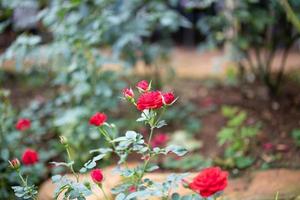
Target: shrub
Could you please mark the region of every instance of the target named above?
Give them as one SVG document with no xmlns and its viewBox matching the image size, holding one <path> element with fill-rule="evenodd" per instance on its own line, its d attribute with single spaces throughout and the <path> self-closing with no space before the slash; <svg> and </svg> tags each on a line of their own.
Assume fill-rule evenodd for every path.
<svg viewBox="0 0 300 200">
<path fill-rule="evenodd" d="M 219 145 L 223 145 L 226 144 L 225 149 L 224 155 L 225 159 L 224 165 L 228 167 L 237 167 L 241 169 L 248 167 L 254 162 L 253 158 L 247 155 L 249 150 L 251 146 L 251 140 L 257 135 L 260 130 L 260 123 L 251 124 L 247 124 L 248 117 L 247 116 L 247 112 L 240 109 L 236 107 L 224 106 L 222 108 L 222 113 L 228 120 L 225 126 L 219 131 L 217 136 Z"/>
<path fill-rule="evenodd" d="M 100 148 L 90 151 L 91 153 L 95 154 L 93 158 L 85 163 L 79 172 L 73 169 L 74 162 L 69 144 L 69 140 L 63 136 L 59 139 L 64 146 L 68 155 L 68 162 L 51 162 L 57 166 L 63 166 L 70 170 L 74 176 L 73 180 L 64 175 L 56 175 L 51 178 L 56 185 L 55 198 L 56 200 L 61 193 L 67 199 L 84 199 L 92 193 L 91 184 L 87 182 L 83 183 L 79 181 L 79 173 L 84 173 L 91 170 L 90 174 L 92 179 L 96 186 L 102 190 L 105 199 L 110 199 L 103 188 L 103 183 L 105 179 L 101 169 L 97 168 L 97 163 L 103 159 L 107 155 L 112 153 L 119 157 L 117 171 L 123 179 L 120 184 L 111 190 L 117 200 L 156 197 L 163 199 L 205 199 L 209 197 L 216 197 L 226 188 L 228 173 L 217 167 L 206 168 L 202 171 L 189 183 L 185 178 L 188 174 L 172 174 L 168 176 L 166 181 L 160 183 L 144 177 L 146 173 L 151 172 L 158 169 L 158 166 L 151 164 L 151 160 L 160 155 L 166 155 L 173 153 L 179 156 L 184 156 L 188 150 L 176 145 L 171 145 L 164 148 L 155 147 L 151 147 L 151 142 L 154 135 L 154 130 L 165 126 L 166 122 L 162 119 L 164 114 L 176 100 L 174 95 L 169 93 L 164 93 L 160 91 L 147 91 L 143 90 L 141 95 L 136 100 L 133 95 L 123 97 L 131 104 L 140 111 L 141 115 L 136 121 L 145 125 L 151 130 L 148 138 L 144 138 L 144 136 L 132 130 L 126 132 L 123 136 L 117 137 L 110 132 L 116 125 L 108 123 L 107 117 L 102 113 L 97 113 L 90 118 L 90 123 L 105 140 L 105 145 Z M 36 191 L 33 186 L 29 186 L 25 181 L 21 186 L 12 187 L 15 189 L 16 195 L 32 199 L 36 199 Z M 142 164 L 134 168 L 129 168 L 127 164 L 127 158 L 132 154 L 136 154 L 140 156 L 142 160 Z M 180 197 L 180 195 L 173 191 L 183 182 L 184 186 L 194 191 L 196 194 Z M 19 171 L 19 164 L 16 168 L 15 159 L 10 162 L 12 168 L 16 170 L 19 174 L 21 179 L 23 179 L 22 175 Z M 146 90 L 150 90 L 149 86 Z"/>
<path fill-rule="evenodd" d="M 202 18 L 198 21 L 198 27 L 201 32 L 207 35 L 207 43 L 214 46 L 226 43 L 230 45 L 230 55 L 237 64 L 241 78 L 254 77 L 262 82 L 269 90 L 271 95 L 277 94 L 283 79 L 284 71 L 289 52 L 291 48 L 300 36 L 287 18 L 285 13 L 279 1 L 275 0 L 261 0 L 249 1 L 238 1 L 231 4 L 222 4 L 223 1 L 215 1 L 219 7 L 217 14 L 209 15 Z M 273 63 L 276 53 L 283 51 L 279 65 L 274 67 Z M 300 6 L 299 0 L 288 1 L 295 10 L 299 10 Z M 247 71 L 252 75 L 245 74 Z"/>
</svg>

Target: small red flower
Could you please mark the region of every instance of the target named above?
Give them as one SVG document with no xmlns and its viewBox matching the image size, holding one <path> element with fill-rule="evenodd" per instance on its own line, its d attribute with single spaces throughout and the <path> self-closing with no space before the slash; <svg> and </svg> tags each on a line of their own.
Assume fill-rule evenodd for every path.
<svg viewBox="0 0 300 200">
<path fill-rule="evenodd" d="M 17 130 L 22 131 L 24 131 L 30 128 L 31 124 L 30 120 L 26 118 L 22 118 L 18 120 L 15 126 Z"/>
<path fill-rule="evenodd" d="M 95 126 L 99 126 L 103 125 L 104 121 L 105 123 L 107 119 L 107 116 L 103 113 L 98 112 L 96 113 L 90 118 L 89 122 L 90 124 Z"/>
<path fill-rule="evenodd" d="M 167 92 L 169 93 L 164 93 L 162 94 L 163 98 L 163 102 L 165 105 L 169 105 L 173 103 L 175 99 L 175 97 L 173 93 L 171 92 Z"/>
<path fill-rule="evenodd" d="M 143 81 L 138 82 L 136 86 L 140 92 L 145 92 L 150 90 L 150 86 L 146 80 L 141 80 Z"/>
<path fill-rule="evenodd" d="M 189 185 L 190 189 L 198 193 L 203 197 L 209 197 L 220 191 L 222 191 L 226 188 L 228 180 L 228 172 L 224 171 L 223 171 L 218 167 L 211 167 L 203 170 L 197 175 Z"/>
<path fill-rule="evenodd" d="M 160 147 L 165 146 L 169 139 L 169 136 L 167 134 L 161 133 L 159 133 L 155 135 L 151 142 L 151 146 L 154 147 Z"/>
<path fill-rule="evenodd" d="M 27 148 L 24 152 L 22 156 L 22 161 L 24 165 L 33 165 L 38 162 L 39 158 L 39 157 L 38 153 L 34 150 L 29 148 Z"/>
<path fill-rule="evenodd" d="M 268 142 L 263 144 L 263 148 L 266 152 L 267 151 L 273 150 L 274 146 L 272 143 Z"/>
<path fill-rule="evenodd" d="M 95 169 L 91 171 L 90 175 L 93 181 L 97 184 L 101 184 L 103 180 L 104 177 L 101 169 Z"/>
<path fill-rule="evenodd" d="M 128 189 L 129 192 L 131 193 L 136 192 L 136 187 L 134 186 L 130 186 Z"/>
<path fill-rule="evenodd" d="M 146 92 L 142 94 L 139 98 L 137 102 L 137 109 L 143 111 L 141 110 L 150 109 L 158 109 L 162 107 L 163 105 L 162 97 L 161 92 L 157 91 L 152 91 L 154 92 Z"/>
<path fill-rule="evenodd" d="M 134 94 L 132 89 L 130 88 L 126 88 L 124 89 L 123 90 L 123 95 L 126 99 L 130 99 L 134 97 Z"/>
</svg>

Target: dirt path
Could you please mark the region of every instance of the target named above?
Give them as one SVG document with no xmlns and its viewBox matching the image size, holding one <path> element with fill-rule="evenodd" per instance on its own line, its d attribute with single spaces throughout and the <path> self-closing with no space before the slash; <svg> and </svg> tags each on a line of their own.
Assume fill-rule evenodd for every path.
<svg viewBox="0 0 300 200">
<path fill-rule="evenodd" d="M 170 60 L 170 63 L 163 64 L 159 64 L 159 66 L 167 65 L 172 67 L 176 73 L 177 76 L 181 78 L 204 78 L 210 76 L 215 76 L 219 77 L 224 75 L 228 67 L 233 66 L 233 63 L 228 60 L 225 56 L 225 53 L 219 50 L 208 51 L 204 52 L 200 52 L 193 48 L 189 49 L 188 48 L 176 47 L 171 52 L 169 60 Z M 293 69 L 300 66 L 300 59 L 299 52 L 291 52 L 288 57 L 286 65 L 288 70 Z M 142 74 L 148 73 L 150 67 L 146 67 L 142 62 L 138 62 L 135 69 L 137 73 Z M 281 61 L 281 53 L 277 53 L 273 63 L 274 69 L 278 68 L 279 64 Z M 119 65 L 113 64 L 104 65 L 104 69 L 123 70 Z M 13 70 L 15 63 L 12 61 L 8 61 L 4 63 L 3 67 L 9 70 Z M 165 70 L 165 67 L 161 67 L 161 69 Z"/>
</svg>

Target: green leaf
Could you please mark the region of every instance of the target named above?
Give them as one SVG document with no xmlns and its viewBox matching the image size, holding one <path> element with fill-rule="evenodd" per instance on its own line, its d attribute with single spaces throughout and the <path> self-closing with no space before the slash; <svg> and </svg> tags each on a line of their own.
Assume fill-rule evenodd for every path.
<svg viewBox="0 0 300 200">
<path fill-rule="evenodd" d="M 179 156 L 183 156 L 184 155 L 188 152 L 185 148 L 175 145 L 170 145 L 166 147 L 166 153 L 172 152 Z"/>
<path fill-rule="evenodd" d="M 254 159 L 250 157 L 244 157 L 243 156 L 235 158 L 235 161 L 238 168 L 243 169 L 248 167 L 251 166 L 254 161 Z"/>
<path fill-rule="evenodd" d="M 229 118 L 233 117 L 238 111 L 238 108 L 237 107 L 227 106 L 222 106 L 221 111 L 222 109 L 222 115 Z"/>
<path fill-rule="evenodd" d="M 146 170 L 146 172 L 151 172 L 157 169 L 159 169 L 159 166 L 155 165 L 150 165 L 152 166 L 148 166 Z"/>
<path fill-rule="evenodd" d="M 235 130 L 236 132 L 235 128 L 229 128 L 225 127 L 223 128 L 219 131 L 219 132 L 217 136 L 219 145 L 222 145 L 228 141 L 232 141 L 234 138 Z"/>
<path fill-rule="evenodd" d="M 237 114 L 239 115 L 234 116 L 228 123 L 228 126 L 235 127 L 239 126 L 243 124 L 247 117 L 247 113 L 245 111 L 241 111 Z"/>
</svg>

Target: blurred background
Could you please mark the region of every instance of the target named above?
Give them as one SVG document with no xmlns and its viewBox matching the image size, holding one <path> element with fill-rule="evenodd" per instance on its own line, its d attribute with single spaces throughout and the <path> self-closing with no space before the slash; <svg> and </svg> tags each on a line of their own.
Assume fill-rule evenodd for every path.
<svg viewBox="0 0 300 200">
<path fill-rule="evenodd" d="M 180 159 L 176 157 L 156 160 L 163 170 L 181 171 L 196 170 L 214 164 L 230 170 L 234 177 L 254 170 L 276 168 L 284 168 L 295 169 L 300 167 L 300 70 L 299 43 L 300 29 L 300 0 L 97 0 L 0 0 L 0 110 L 0 199 L 11 199 L 12 191 L 10 187 L 16 184 L 15 174 L 8 167 L 7 160 L 16 157 L 20 157 L 25 148 L 29 147 L 37 150 L 40 155 L 40 163 L 34 166 L 35 174 L 31 175 L 33 183 L 40 184 L 54 173 L 62 172 L 64 169 L 54 169 L 48 162 L 64 160 L 63 146 L 59 144 L 58 136 L 63 135 L 70 141 L 78 170 L 91 156 L 89 151 L 103 145 L 101 136 L 88 125 L 88 118 L 97 111 L 108 113 L 109 121 L 117 125 L 118 129 L 115 134 L 123 134 L 125 130 L 137 130 L 147 137 L 147 130 L 134 121 L 139 115 L 134 108 L 130 108 L 121 98 L 123 87 L 133 87 L 140 80 L 152 81 L 153 88 L 174 92 L 180 98 L 165 116 L 169 126 L 158 133 L 162 139 L 155 145 L 178 144 L 185 146 L 190 152 L 186 158 Z M 15 124 L 19 118 L 31 119 L 31 128 L 23 133 L 15 129 Z M 114 159 L 107 158 L 98 165 L 105 166 L 112 164 Z M 25 174 L 31 171 L 26 167 L 22 167 Z"/>
</svg>

